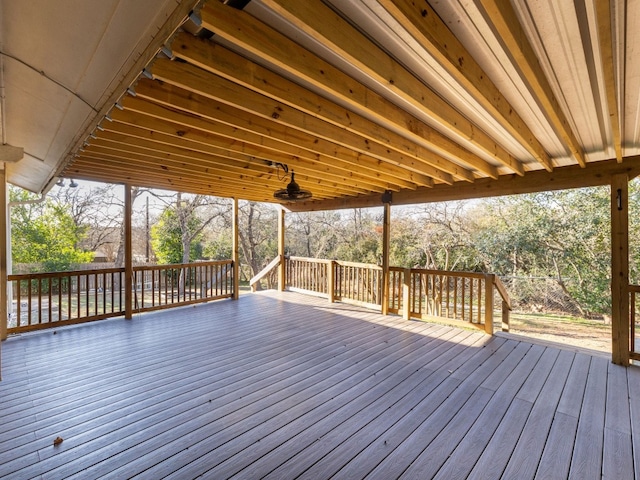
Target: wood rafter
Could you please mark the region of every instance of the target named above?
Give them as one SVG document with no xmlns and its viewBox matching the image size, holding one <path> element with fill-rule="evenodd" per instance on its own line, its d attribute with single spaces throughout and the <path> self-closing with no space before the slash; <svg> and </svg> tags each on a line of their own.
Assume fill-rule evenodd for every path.
<svg viewBox="0 0 640 480">
<path fill-rule="evenodd" d="M 591 85 L 606 97 L 606 104 L 572 99 L 566 72 L 552 70 L 561 63 L 550 49 L 539 62 L 533 47 L 539 40 L 544 47 L 559 45 L 556 37 L 545 43 L 541 6 L 529 4 L 520 24 L 512 3 L 487 0 L 446 4 L 424 0 L 365 0 L 351 3 L 266 0 L 249 3 L 244 12 L 221 0 L 208 0 L 199 9 L 200 22 L 192 22 L 173 33 L 127 94 L 123 95 L 100 126 L 82 142 L 83 147 L 67 152 L 71 160 L 57 171 L 58 175 L 226 196 L 258 201 L 274 201 L 273 191 L 284 186 L 280 165 L 294 171 L 300 184 L 314 193 L 313 200 L 290 206 L 296 209 L 322 209 L 377 205 L 383 192 L 392 192 L 395 204 L 511 193 L 593 183 L 598 175 L 610 176 L 611 144 L 596 152 L 592 147 L 601 139 L 612 139 L 616 158 L 623 168 L 637 160 L 623 157 L 621 131 L 624 85 L 620 83 L 629 55 L 622 59 L 619 27 L 626 21 L 611 0 L 597 0 L 587 15 L 561 15 L 562 8 L 552 12 L 564 35 L 579 31 L 590 52 L 589 61 L 600 61 L 603 68 L 589 68 Z M 587 146 L 581 145 L 568 121 L 574 119 L 581 127 L 605 110 L 609 115 L 590 124 L 580 136 Z M 582 117 L 562 110 L 551 85 L 563 95 L 563 109 L 580 103 Z M 499 58 L 510 58 L 509 68 L 492 64 Z M 526 91 L 503 89 L 512 84 L 526 86 Z M 585 69 L 576 55 L 576 72 Z M 606 165 L 605 170 L 594 169 L 592 162 Z M 480 31 L 486 40 L 474 44 Z M 575 181 L 558 180 L 574 174 Z M 518 79 L 504 78 L 515 71 Z M 421 75 L 430 67 L 434 75 Z M 571 49 L 581 44 L 571 39 Z"/>
<path fill-rule="evenodd" d="M 428 3 L 411 0 L 379 0 L 385 9 L 401 24 L 405 25 L 412 35 L 438 62 L 451 75 L 482 104 L 484 108 L 491 112 L 501 125 L 523 145 L 535 159 L 549 171 L 554 167 L 548 154 L 526 124 L 461 43 L 453 34 Z"/>
<path fill-rule="evenodd" d="M 428 165 L 424 173 L 437 172 L 441 169 L 456 178 L 474 181 L 471 172 L 402 136 L 332 102 L 219 45 L 182 33 L 173 40 L 173 51 L 177 57 L 194 64 L 201 68 L 267 97 L 338 127 L 363 138 L 367 145 L 379 144 L 385 151 L 391 149 Z M 498 176 L 493 169 L 492 176 Z"/>
<path fill-rule="evenodd" d="M 105 126 L 105 134 L 101 138 L 110 139 L 109 134 L 122 134 L 121 138 L 123 143 L 134 145 L 145 145 L 158 151 L 170 151 L 170 147 L 180 147 L 183 151 L 217 155 L 223 155 L 227 158 L 233 158 L 252 162 L 248 165 L 255 165 L 265 167 L 270 162 L 286 164 L 294 169 L 300 175 L 307 175 L 314 178 L 333 179 L 342 183 L 351 185 L 355 182 L 364 189 L 379 191 L 389 190 L 390 185 L 383 182 L 377 182 L 364 176 L 352 172 L 347 177 L 347 172 L 329 168 L 321 169 L 302 161 L 293 161 L 283 155 L 279 157 L 275 154 L 241 142 L 232 142 L 226 139 L 195 132 L 185 132 L 180 135 L 160 132 L 115 121 Z M 158 125 L 158 121 L 146 123 L 154 123 Z"/>
<path fill-rule="evenodd" d="M 618 162 L 622 162 L 621 130 L 620 125 L 620 115 L 616 93 L 615 71 L 613 57 L 613 44 L 611 7 L 610 0 L 596 0 L 596 15 L 598 31 L 598 37 L 600 41 L 600 46 L 603 65 L 602 72 L 603 70 L 607 102 L 616 157 Z"/>
<path fill-rule="evenodd" d="M 623 164 L 619 164 L 615 159 L 604 162 L 590 163 L 585 168 L 578 165 L 563 167 L 557 167 L 551 172 L 544 170 L 528 172 L 526 176 L 506 175 L 497 180 L 489 179 L 479 179 L 472 184 L 457 182 L 453 188 L 437 185 L 428 190 L 420 188 L 413 191 L 403 191 L 392 195 L 392 205 L 405 205 L 490 197 L 595 186 L 609 185 L 613 176 L 622 174 L 627 175 L 630 180 L 640 175 L 640 156 L 626 159 Z M 382 205 L 381 195 L 368 195 L 345 200 L 338 199 L 321 202 L 310 201 L 288 206 L 291 211 L 307 211 L 373 207 Z"/>
<path fill-rule="evenodd" d="M 355 111 L 364 110 L 381 124 L 392 130 L 400 128 L 404 131 L 419 137 L 427 147 L 444 156 L 452 157 L 487 176 L 495 176 L 495 167 L 484 160 L 474 155 L 444 135 L 435 130 L 342 72 L 337 68 L 306 50 L 276 31 L 245 13 L 215 2 L 206 3 L 202 11 L 203 25 L 215 33 L 228 39 L 273 65 L 313 85 L 351 105 Z M 502 159 L 514 168 L 520 170 L 519 163 L 513 157 Z M 497 157 L 500 148 L 492 141 L 492 157 Z M 469 132 L 469 138 L 475 139 L 476 132 Z M 424 92 L 425 88 L 421 83 L 420 91 Z"/>
<path fill-rule="evenodd" d="M 411 165 L 411 169 L 417 173 L 437 179 L 442 182 L 449 183 L 453 181 L 450 174 L 426 164 L 421 161 L 390 149 L 346 130 L 278 102 L 272 102 L 260 94 L 191 65 L 181 64 L 167 60 L 158 60 L 154 66 L 153 76 L 163 82 L 215 101 L 226 104 L 247 113 L 301 132 L 310 136 L 320 138 L 328 142 L 332 142 L 350 150 L 374 157 L 384 162 L 401 166 Z"/>
<path fill-rule="evenodd" d="M 395 94 L 462 138 L 472 142 L 494 160 L 518 173 L 523 172 L 521 163 L 486 134 L 472 123 L 374 43 L 359 32 L 327 6 L 292 0 L 264 0 L 265 4 L 316 40 L 328 46 L 335 52 Z"/>
<path fill-rule="evenodd" d="M 395 166 L 366 154 L 355 152 L 350 149 L 278 123 L 268 119 L 250 115 L 238 109 L 186 91 L 179 88 L 166 85 L 162 85 L 158 82 L 141 82 L 137 87 L 137 96 L 164 106 L 178 109 L 189 114 L 215 122 L 219 122 L 241 130 L 246 130 L 264 137 L 275 138 L 285 143 L 312 151 L 318 154 L 335 157 L 348 162 L 354 162 L 354 166 L 358 164 L 358 159 L 364 164 L 387 171 L 391 174 L 417 185 L 430 185 L 434 183 L 431 178 L 410 169 L 420 170 L 421 165 L 408 159 L 402 164 Z M 388 164 L 393 168 L 384 168 Z"/>
<path fill-rule="evenodd" d="M 573 157 L 583 167 L 587 164 L 583 149 L 571 128 L 561 108 L 543 71 L 531 45 L 528 41 L 511 3 L 498 0 L 477 0 L 486 13 L 489 20 L 495 28 L 518 68 L 523 73 L 522 78 L 529 86 L 532 93 L 544 110 L 556 131 Z"/>
</svg>

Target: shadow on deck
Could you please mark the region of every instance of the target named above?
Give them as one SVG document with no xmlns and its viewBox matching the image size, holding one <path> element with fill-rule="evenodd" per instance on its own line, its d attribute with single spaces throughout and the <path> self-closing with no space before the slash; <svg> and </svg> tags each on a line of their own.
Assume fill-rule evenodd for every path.
<svg viewBox="0 0 640 480">
<path fill-rule="evenodd" d="M 389 316 L 300 294 L 271 291 L 213 303 L 139 315 L 130 321 L 118 319 L 14 337 L 2 344 L 3 379 L 0 386 L 0 477 L 41 478 L 195 478 L 331 478 L 599 478 L 636 478 L 640 408 L 640 369 L 615 366 L 606 358 L 524 341 Z M 64 440 L 54 447 L 57 436 Z"/>
</svg>

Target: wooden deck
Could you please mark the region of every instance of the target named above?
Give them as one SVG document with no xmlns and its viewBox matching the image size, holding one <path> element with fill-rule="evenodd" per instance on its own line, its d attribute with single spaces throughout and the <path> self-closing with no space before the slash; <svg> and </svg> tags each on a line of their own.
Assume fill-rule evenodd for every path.
<svg viewBox="0 0 640 480">
<path fill-rule="evenodd" d="M 345 304 L 329 305 L 325 300 L 293 293 L 266 292 L 214 303 L 140 315 L 129 321 L 118 319 L 10 338 L 2 345 L 4 381 L 0 382 L 0 478 L 177 478 L 264 478 L 281 479 L 506 478 L 636 479 L 640 474 L 640 369 L 614 366 L 607 358 L 454 328 L 378 314 Z M 59 446 L 52 445 L 57 436 L 64 440 Z"/>
</svg>

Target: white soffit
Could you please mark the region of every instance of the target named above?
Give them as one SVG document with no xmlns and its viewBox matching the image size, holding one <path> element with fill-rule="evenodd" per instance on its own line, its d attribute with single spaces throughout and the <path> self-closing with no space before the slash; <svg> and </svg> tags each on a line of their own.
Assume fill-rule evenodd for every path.
<svg viewBox="0 0 640 480">
<path fill-rule="evenodd" d="M 34 191 L 41 191 L 83 132 L 99 121 L 97 114 L 109 98 L 122 88 L 121 83 L 179 3 L 174 0 L 66 0 L 53 3 L 49 0 L 0 0 L 2 16 L 0 20 L 0 43 L 3 55 L 5 100 L 4 123 L 7 144 L 24 147 L 25 159 L 7 168 L 9 182 Z"/>
</svg>

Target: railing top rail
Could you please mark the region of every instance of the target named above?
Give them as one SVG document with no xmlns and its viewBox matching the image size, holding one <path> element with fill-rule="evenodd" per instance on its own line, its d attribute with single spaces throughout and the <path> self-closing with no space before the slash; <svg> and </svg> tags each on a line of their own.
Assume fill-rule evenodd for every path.
<svg viewBox="0 0 640 480">
<path fill-rule="evenodd" d="M 319 263 L 323 264 L 334 263 L 341 266 L 344 266 L 360 268 L 365 268 L 378 270 L 382 270 L 382 266 L 375 264 L 345 261 L 324 259 L 307 257 L 289 256 L 288 259 L 294 261 L 306 262 L 311 263 Z"/>
<path fill-rule="evenodd" d="M 357 262 L 341 261 L 335 261 L 336 264 L 342 266 L 361 268 L 365 268 L 377 270 L 382 270 L 381 266 L 376 264 L 362 263 Z"/>
<path fill-rule="evenodd" d="M 441 270 L 423 269 L 411 269 L 411 273 L 427 274 L 445 276 L 455 277 L 470 278 L 485 278 L 487 274 L 483 273 L 472 272 L 452 271 Z"/>
<path fill-rule="evenodd" d="M 28 280 L 50 278 L 81 276 L 100 274 L 107 274 L 124 272 L 124 267 L 117 267 L 113 268 L 101 268 L 86 270 L 56 271 L 57 272 L 36 272 L 16 274 L 12 274 L 7 277 L 8 281 L 17 280 Z M 140 265 L 132 267 L 134 271 L 157 270 L 181 268 L 189 268 L 201 266 L 228 265 L 232 264 L 232 260 L 219 260 L 215 261 L 195 262 L 184 264 L 148 265 Z"/>
<path fill-rule="evenodd" d="M 189 268 L 201 266 L 229 265 L 234 261 L 230 260 L 217 260 L 215 261 L 200 261 L 196 262 L 175 264 L 149 265 L 142 265 L 134 266 L 133 269 L 134 271 L 157 270 L 167 269 L 184 268 Z"/>
<path fill-rule="evenodd" d="M 631 285 L 631 283 L 628 287 L 629 291 L 632 292 L 640 292 L 640 285 Z"/>
<path fill-rule="evenodd" d="M 502 299 L 506 304 L 508 309 L 512 310 L 511 304 L 510 302 L 510 298 L 506 289 L 504 285 L 500 279 L 497 275 L 494 275 L 494 284 Z"/>
<path fill-rule="evenodd" d="M 322 263 L 326 264 L 331 263 L 331 260 L 325 259 L 321 259 L 308 257 L 291 256 L 287 257 L 288 260 L 314 263 Z"/>
<path fill-rule="evenodd" d="M 280 264 L 280 256 L 278 255 L 264 268 L 260 272 L 250 279 L 249 285 L 252 286 L 259 282 L 263 278 L 272 270 Z"/>
<path fill-rule="evenodd" d="M 66 271 L 46 272 L 14 274 L 8 275 L 7 279 L 10 281 L 17 280 L 28 280 L 49 278 L 53 278 L 102 274 L 119 273 L 124 272 L 124 268 L 109 268 L 105 269 L 79 270 Z"/>
</svg>

